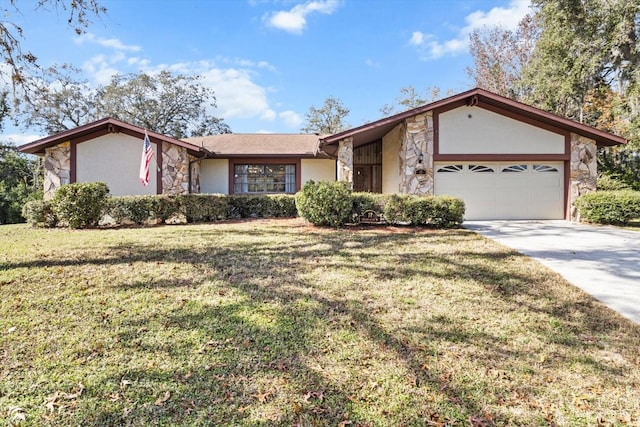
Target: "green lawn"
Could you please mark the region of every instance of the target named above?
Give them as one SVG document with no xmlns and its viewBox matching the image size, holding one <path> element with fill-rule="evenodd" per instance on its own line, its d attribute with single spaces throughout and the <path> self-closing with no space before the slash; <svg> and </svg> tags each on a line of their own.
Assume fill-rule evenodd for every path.
<svg viewBox="0 0 640 427">
<path fill-rule="evenodd" d="M 259 220 L 245 222 L 147 228 L 73 231 L 31 229 L 23 225 L 0 227 L 0 425 L 158 425 L 345 426 L 638 425 L 640 421 L 640 328 L 598 303 L 534 261 L 465 230 L 434 231 L 408 228 L 327 230 L 310 227 L 299 220 Z"/>
</svg>

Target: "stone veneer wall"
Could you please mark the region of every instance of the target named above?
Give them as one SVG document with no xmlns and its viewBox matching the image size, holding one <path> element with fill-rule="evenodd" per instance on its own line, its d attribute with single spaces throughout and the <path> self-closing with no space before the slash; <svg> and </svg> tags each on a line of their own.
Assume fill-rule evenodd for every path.
<svg viewBox="0 0 640 427">
<path fill-rule="evenodd" d="M 401 146 L 399 154 L 400 158 L 400 192 L 407 194 L 434 194 L 434 172 L 433 167 L 434 135 L 432 111 L 427 113 L 414 116 L 405 120 L 401 134 Z M 415 174 L 418 169 L 424 170 L 425 174 Z M 419 163 L 420 154 L 422 154 L 422 164 Z"/>
<path fill-rule="evenodd" d="M 162 146 L 162 178 L 163 194 L 185 194 L 189 192 L 189 156 L 186 149 L 163 141 Z"/>
<path fill-rule="evenodd" d="M 597 145 L 593 140 L 572 133 L 571 137 L 570 184 L 570 192 L 571 220 L 579 220 L 577 209 L 572 205 L 580 195 L 591 192 L 596 191 L 597 173 Z"/>
<path fill-rule="evenodd" d="M 191 163 L 191 187 L 190 189 L 191 193 L 200 193 L 201 190 L 200 185 L 200 161 L 195 161 L 196 157 L 190 155 L 188 158 Z"/>
<path fill-rule="evenodd" d="M 339 181 L 353 183 L 353 139 L 350 137 L 339 142 L 337 165 L 337 180 Z"/>
<path fill-rule="evenodd" d="M 47 200 L 52 198 L 56 190 L 62 185 L 70 183 L 71 155 L 70 142 L 65 142 L 52 147 L 45 149 L 44 174 L 44 199 Z"/>
</svg>

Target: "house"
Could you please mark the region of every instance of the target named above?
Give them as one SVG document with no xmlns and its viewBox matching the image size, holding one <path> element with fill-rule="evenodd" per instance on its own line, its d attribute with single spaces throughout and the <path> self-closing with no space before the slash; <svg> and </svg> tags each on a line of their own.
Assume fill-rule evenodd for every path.
<svg viewBox="0 0 640 427">
<path fill-rule="evenodd" d="M 333 135 L 226 134 L 180 140 L 151 132 L 147 133 L 154 147 L 156 172 L 146 188 L 137 179 L 144 129 L 109 118 L 41 139 L 20 147 L 20 151 L 45 156 L 45 197 L 50 197 L 59 185 L 69 182 L 104 181 L 114 195 L 143 194 L 221 193 L 228 194 L 296 193 L 307 180 L 337 180 L 351 182 L 354 190 L 387 193 L 454 195 L 462 198 L 467 206 L 466 219 L 568 219 L 572 217 L 571 203 L 581 194 L 595 190 L 597 171 L 596 148 L 627 143 L 624 138 L 557 116 L 484 90 L 476 88 L 450 97 Z"/>
</svg>

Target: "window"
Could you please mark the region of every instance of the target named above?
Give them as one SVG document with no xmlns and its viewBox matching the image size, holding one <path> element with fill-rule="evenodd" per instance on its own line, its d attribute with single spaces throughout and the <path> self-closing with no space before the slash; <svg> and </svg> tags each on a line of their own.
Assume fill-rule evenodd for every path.
<svg viewBox="0 0 640 427">
<path fill-rule="evenodd" d="M 234 167 L 234 193 L 295 193 L 296 189 L 296 165 L 292 164 L 287 165 L 283 164 L 236 164 Z"/>
<path fill-rule="evenodd" d="M 436 171 L 439 172 L 450 172 L 454 173 L 458 172 L 462 172 L 463 168 L 463 165 L 446 165 L 441 167 Z"/>
<path fill-rule="evenodd" d="M 523 172 L 527 171 L 527 165 L 525 164 L 516 164 L 518 165 L 513 165 L 502 168 L 502 172 Z"/>
<path fill-rule="evenodd" d="M 495 172 L 494 169 L 488 166 L 482 165 L 469 165 L 469 169 L 471 172 L 490 173 Z"/>
<path fill-rule="evenodd" d="M 547 165 L 543 165 L 535 164 L 533 166 L 534 171 L 539 172 L 558 172 L 558 169 L 552 166 Z"/>
</svg>

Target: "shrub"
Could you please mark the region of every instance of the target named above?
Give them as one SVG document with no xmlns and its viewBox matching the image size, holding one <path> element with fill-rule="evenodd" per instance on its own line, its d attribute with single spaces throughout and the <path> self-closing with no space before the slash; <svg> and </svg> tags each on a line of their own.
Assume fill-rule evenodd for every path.
<svg viewBox="0 0 640 427">
<path fill-rule="evenodd" d="M 27 223 L 33 226 L 44 227 L 55 227 L 58 221 L 52 209 L 50 201 L 38 200 L 34 200 L 25 203 L 22 209 L 22 216 L 26 219 Z"/>
<path fill-rule="evenodd" d="M 296 200 L 294 195 L 284 194 L 275 194 L 266 196 L 267 197 L 272 200 L 273 206 L 273 217 L 279 217 L 292 218 L 297 216 Z"/>
<path fill-rule="evenodd" d="M 106 184 L 101 182 L 94 182 L 92 183 L 76 183 L 63 185 L 57 189 L 51 201 L 52 209 L 58 220 L 72 228 L 83 228 L 96 225 L 101 217 L 106 205 L 106 201 L 109 194 L 109 190 Z"/>
<path fill-rule="evenodd" d="M 351 198 L 351 191 L 347 183 L 341 182 L 330 182 L 326 181 L 316 182 L 310 180 L 303 186 L 301 190 L 296 196 L 296 205 L 299 215 L 315 225 L 338 227 L 343 225 L 350 221 L 353 206 Z"/>
<path fill-rule="evenodd" d="M 624 190 L 620 191 L 601 191 L 589 193 L 580 196 L 574 203 L 578 210 L 581 220 L 594 223 L 623 225 L 628 223 L 632 219 L 640 218 L 640 192 L 629 190 Z"/>
<path fill-rule="evenodd" d="M 129 222 L 140 225 L 150 221 L 157 221 L 160 210 L 160 200 L 155 196 L 122 196 L 118 197 L 110 197 L 106 203 L 105 213 L 112 217 L 117 224 L 125 224 Z"/>
<path fill-rule="evenodd" d="M 458 198 L 446 196 L 416 195 L 393 195 L 386 204 L 384 210 L 384 216 L 386 221 L 393 224 L 441 227 L 445 228 L 459 226 L 464 221 L 465 206 L 463 201 Z"/>
<path fill-rule="evenodd" d="M 465 206 L 462 200 L 454 197 L 444 196 L 410 196 L 405 203 L 407 213 L 406 214 L 412 225 L 425 225 L 448 228 L 458 226 L 463 222 L 464 218 Z"/>
<path fill-rule="evenodd" d="M 273 201 L 266 196 L 260 195 L 232 195 L 228 196 L 230 212 L 230 216 L 242 218 L 263 218 L 273 216 L 274 206 Z"/>
<path fill-rule="evenodd" d="M 632 187 L 627 183 L 616 177 L 604 174 L 599 174 L 597 180 L 597 191 L 607 191 L 628 190 Z"/>
<path fill-rule="evenodd" d="M 229 208 L 229 200 L 228 196 L 216 194 L 189 194 L 178 197 L 181 211 L 185 214 L 187 222 L 207 222 L 227 219 Z"/>
<path fill-rule="evenodd" d="M 407 225 L 411 223 L 410 216 L 408 210 L 409 195 L 393 194 L 387 202 L 384 208 L 384 218 L 388 223 L 395 224 Z"/>
</svg>

